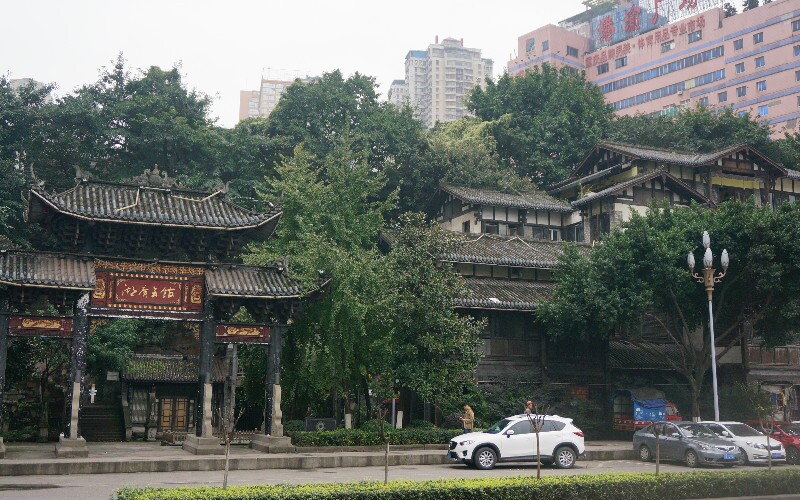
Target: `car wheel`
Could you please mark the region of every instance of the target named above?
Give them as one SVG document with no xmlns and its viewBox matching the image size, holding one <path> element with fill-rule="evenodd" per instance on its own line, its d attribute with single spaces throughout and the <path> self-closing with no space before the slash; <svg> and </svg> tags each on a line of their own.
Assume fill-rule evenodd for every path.
<svg viewBox="0 0 800 500">
<path fill-rule="evenodd" d="M 738 461 L 738 465 L 747 465 L 749 462 L 748 456 L 746 452 L 743 448 L 740 447 L 739 450 L 741 454 L 741 457 Z"/>
<path fill-rule="evenodd" d="M 699 458 L 696 452 L 692 450 L 688 450 L 686 453 L 685 458 L 686 465 L 691 468 L 695 468 L 699 466 Z"/>
<path fill-rule="evenodd" d="M 651 451 L 648 446 L 644 445 L 642 445 L 639 449 L 639 457 L 642 462 L 648 462 L 652 460 L 652 455 Z"/>
<path fill-rule="evenodd" d="M 800 464 L 800 453 L 798 453 L 798 449 L 792 446 L 788 446 L 786 450 L 787 456 L 787 462 L 791 464 Z"/>
<path fill-rule="evenodd" d="M 577 457 L 575 452 L 572 448 L 565 446 L 556 449 L 554 456 L 556 466 L 561 469 L 568 469 L 573 467 L 575 463 Z"/>
<path fill-rule="evenodd" d="M 487 447 L 482 447 L 475 451 L 474 457 L 474 461 L 475 467 L 481 470 L 488 470 L 494 468 L 497 460 L 497 456 L 495 451 L 491 448 Z"/>
</svg>

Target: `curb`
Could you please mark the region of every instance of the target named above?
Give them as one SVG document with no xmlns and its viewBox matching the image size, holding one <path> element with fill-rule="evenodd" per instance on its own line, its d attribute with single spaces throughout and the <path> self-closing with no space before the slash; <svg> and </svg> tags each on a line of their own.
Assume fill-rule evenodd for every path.
<svg viewBox="0 0 800 500">
<path fill-rule="evenodd" d="M 204 457 L 188 456 L 186 457 L 151 459 L 108 459 L 92 458 L 75 460 L 61 459 L 6 461 L 0 462 L 0 476 L 92 474 L 193 471 L 210 471 L 225 470 L 225 457 L 213 456 Z M 231 457 L 229 461 L 230 470 L 306 469 L 352 467 L 384 466 L 384 450 L 364 452 L 362 447 L 352 447 L 357 454 L 343 455 L 334 452 L 322 453 L 307 453 L 304 448 L 297 448 L 298 453 L 240 457 Z M 437 447 L 433 449 L 422 449 L 418 446 L 414 447 L 393 447 L 389 457 L 389 466 L 408 465 L 438 465 L 452 463 L 446 456 L 441 445 L 425 445 Z M 632 450 L 603 450 L 601 451 L 588 451 L 581 461 L 602 460 L 625 460 L 635 458 Z M 414 451 L 413 453 L 397 454 L 398 451 Z"/>
</svg>

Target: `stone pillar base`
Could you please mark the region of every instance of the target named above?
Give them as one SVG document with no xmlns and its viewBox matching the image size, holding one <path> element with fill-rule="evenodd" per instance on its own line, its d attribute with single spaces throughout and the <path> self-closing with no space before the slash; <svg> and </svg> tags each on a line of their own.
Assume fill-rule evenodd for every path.
<svg viewBox="0 0 800 500">
<path fill-rule="evenodd" d="M 220 439 L 216 437 L 199 437 L 191 434 L 186 436 L 182 446 L 182 449 L 195 455 L 224 455 L 225 451 L 224 447 L 220 445 Z"/>
<path fill-rule="evenodd" d="M 283 453 L 294 452 L 295 450 L 289 437 L 279 437 L 261 434 L 256 434 L 250 444 L 250 447 L 255 450 L 265 453 Z"/>
<path fill-rule="evenodd" d="M 3 437 L 0 437 L 0 459 L 5 458 L 6 452 L 6 448 L 4 444 Z"/>
<path fill-rule="evenodd" d="M 70 438 L 66 438 L 62 435 L 61 435 L 58 442 L 55 446 L 55 453 L 57 458 L 84 458 L 88 457 L 88 448 L 85 440 L 82 436 L 76 439 Z"/>
</svg>

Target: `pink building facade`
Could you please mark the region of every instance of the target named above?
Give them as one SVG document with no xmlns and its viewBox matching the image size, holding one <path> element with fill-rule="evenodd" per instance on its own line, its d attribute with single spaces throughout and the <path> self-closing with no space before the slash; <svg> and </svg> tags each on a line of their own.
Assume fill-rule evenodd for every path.
<svg viewBox="0 0 800 500">
<path fill-rule="evenodd" d="M 508 72 L 513 75 L 521 75 L 529 68 L 543 64 L 585 71 L 588 79 L 599 85 L 607 101 L 618 114 L 672 114 L 681 109 L 700 105 L 710 107 L 730 107 L 737 113 L 760 117 L 772 125 L 774 137 L 800 131 L 800 4 L 799 0 L 778 0 L 725 19 L 723 9 L 716 7 L 670 22 L 640 6 L 638 2 L 621 4 L 607 15 L 598 15 L 590 22 L 561 22 L 562 26 L 547 25 L 518 38 L 518 58 L 508 61 Z M 661 22 L 645 31 L 639 24 L 657 20 Z"/>
</svg>

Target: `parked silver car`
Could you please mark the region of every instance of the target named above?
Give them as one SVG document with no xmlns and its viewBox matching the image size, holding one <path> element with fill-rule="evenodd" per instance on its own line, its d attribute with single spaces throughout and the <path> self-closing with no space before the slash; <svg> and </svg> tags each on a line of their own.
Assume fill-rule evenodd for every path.
<svg viewBox="0 0 800 500">
<path fill-rule="evenodd" d="M 730 467 L 744 460 L 738 447 L 727 441 L 720 439 L 709 429 L 704 425 L 691 422 L 656 422 L 636 432 L 633 438 L 633 446 L 634 450 L 642 461 L 649 461 L 655 459 L 656 447 L 656 431 L 659 435 L 660 459 L 681 461 L 690 467 L 696 467 L 707 464 L 719 464 Z"/>
</svg>

